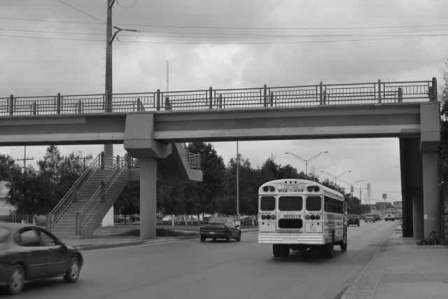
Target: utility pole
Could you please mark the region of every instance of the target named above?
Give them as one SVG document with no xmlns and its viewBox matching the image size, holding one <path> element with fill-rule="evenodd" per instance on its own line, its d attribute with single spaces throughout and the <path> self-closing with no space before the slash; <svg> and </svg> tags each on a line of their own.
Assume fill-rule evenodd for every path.
<svg viewBox="0 0 448 299">
<path fill-rule="evenodd" d="M 26 170 L 26 162 L 28 161 L 35 160 L 32 158 L 28 158 L 26 154 L 26 146 L 24 146 L 24 153 L 23 158 L 18 158 L 15 160 L 19 161 L 23 161 L 23 171 L 25 174 Z"/>
<path fill-rule="evenodd" d="M 114 5 L 116 0 L 107 0 L 107 15 L 106 38 L 106 59 L 105 82 L 105 112 L 112 112 L 112 94 L 113 90 L 112 64 L 112 45 L 113 41 L 112 36 L 112 9 Z M 113 144 L 104 144 L 104 150 L 105 164 L 108 165 L 109 161 L 112 162 L 113 152 Z"/>
<path fill-rule="evenodd" d="M 138 30 L 128 29 L 121 28 L 117 26 L 113 26 L 112 17 L 112 13 L 113 7 L 117 0 L 106 0 L 107 2 L 106 43 L 106 59 L 105 82 L 105 112 L 112 112 L 113 104 L 112 100 L 113 90 L 113 79 L 112 68 L 113 64 L 112 57 L 112 48 L 113 42 L 119 32 L 124 31 L 138 32 Z M 104 144 L 104 150 L 105 164 L 108 166 L 112 164 L 113 156 L 113 144 Z M 113 29 L 117 30 L 113 34 Z"/>
<path fill-rule="evenodd" d="M 239 143 L 237 139 L 236 144 L 237 154 L 236 161 L 237 165 L 236 166 L 236 213 L 238 220 L 239 218 L 239 168 L 240 164 L 239 157 Z"/>
</svg>

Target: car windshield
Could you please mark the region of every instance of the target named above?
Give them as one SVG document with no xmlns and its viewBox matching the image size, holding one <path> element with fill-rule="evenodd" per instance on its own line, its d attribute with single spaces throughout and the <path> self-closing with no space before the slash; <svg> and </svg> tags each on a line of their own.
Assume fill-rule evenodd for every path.
<svg viewBox="0 0 448 299">
<path fill-rule="evenodd" d="M 8 228 L 0 226 L 0 243 L 6 242 L 6 241 L 8 238 L 10 234 L 10 230 Z"/>
</svg>

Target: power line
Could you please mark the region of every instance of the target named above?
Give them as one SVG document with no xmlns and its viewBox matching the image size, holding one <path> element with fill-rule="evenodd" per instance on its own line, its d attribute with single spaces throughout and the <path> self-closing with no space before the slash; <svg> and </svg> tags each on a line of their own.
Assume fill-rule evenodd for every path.
<svg viewBox="0 0 448 299">
<path fill-rule="evenodd" d="M 341 39 L 341 37 L 322 39 L 322 36 L 300 36 L 288 37 L 286 41 L 284 36 L 271 36 L 269 40 L 265 38 L 246 36 L 212 36 L 202 35 L 178 36 L 159 34 L 159 37 L 165 40 L 139 40 L 121 39 L 121 43 L 138 43 L 161 44 L 191 44 L 203 42 L 215 43 L 220 42 L 226 43 L 255 44 L 270 44 L 274 43 L 291 44 L 312 44 L 314 43 L 323 44 L 345 42 L 359 42 L 385 40 L 395 40 L 411 38 L 421 38 L 448 37 L 448 33 L 441 33 L 437 34 L 411 34 L 413 35 L 394 34 L 370 37 L 364 37 L 353 35 L 353 38 L 347 38 Z M 99 36 L 99 33 L 77 32 L 53 31 L 21 30 L 4 30 L 0 32 L 0 37 L 11 37 L 35 39 L 69 40 L 86 41 L 91 41 L 104 42 L 104 39 L 70 38 L 63 36 L 46 36 L 7 34 L 3 32 L 43 33 L 41 34 L 59 34 L 86 35 Z M 173 39 L 182 39 L 180 40 L 171 40 Z"/>
<path fill-rule="evenodd" d="M 404 25 L 384 25 L 370 26 L 366 25 L 358 26 L 347 26 L 325 27 L 297 26 L 277 26 L 273 27 L 251 26 L 217 26 L 189 25 L 147 24 L 135 23 L 120 23 L 118 24 L 129 26 L 136 26 L 152 28 L 167 29 L 179 29 L 183 30 L 198 29 L 229 30 L 252 30 L 250 31 L 258 30 L 263 31 L 270 30 L 274 31 L 283 30 L 328 30 L 332 31 L 341 30 L 355 30 L 359 29 L 363 30 L 376 29 L 412 29 L 413 31 L 417 28 L 425 28 L 427 29 L 437 27 L 444 30 L 448 25 L 443 23 L 433 24 L 424 24 L 418 25 L 414 24 Z M 76 24 L 80 24 L 105 25 L 103 20 L 61 0 L 56 0 L 83 14 L 87 14 L 90 18 L 101 22 L 91 22 L 72 20 L 60 19 L 62 20 L 31 18 L 20 18 L 2 17 L 1 20 L 12 20 L 28 22 L 46 22 L 53 23 Z"/>
<path fill-rule="evenodd" d="M 104 20 L 101 19 L 73 5 L 64 1 L 65 0 L 57 0 L 57 1 L 65 6 L 66 6 L 88 17 L 95 20 L 100 21 L 103 23 L 104 23 Z"/>
</svg>

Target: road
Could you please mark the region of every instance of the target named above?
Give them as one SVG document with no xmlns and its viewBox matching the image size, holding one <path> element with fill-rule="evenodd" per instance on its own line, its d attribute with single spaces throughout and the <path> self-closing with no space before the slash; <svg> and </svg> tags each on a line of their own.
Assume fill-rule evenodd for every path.
<svg viewBox="0 0 448 299">
<path fill-rule="evenodd" d="M 84 252 L 85 263 L 79 283 L 67 285 L 58 278 L 27 285 L 25 292 L 14 298 L 62 298 L 66 299 L 117 298 L 152 298 L 156 299 L 173 298 L 258 298 L 337 298 L 338 294 L 352 281 L 392 233 L 396 224 L 391 222 L 379 222 L 377 223 L 361 223 L 361 227 L 350 227 L 348 237 L 349 247 L 347 253 L 340 252 L 337 245 L 334 258 L 329 259 L 315 255 L 308 256 L 294 255 L 287 259 L 281 260 L 273 260 L 271 246 L 256 244 L 257 231 L 244 233 L 242 242 L 209 242 L 201 243 L 198 239 L 161 241 L 157 244 L 96 250 Z"/>
</svg>

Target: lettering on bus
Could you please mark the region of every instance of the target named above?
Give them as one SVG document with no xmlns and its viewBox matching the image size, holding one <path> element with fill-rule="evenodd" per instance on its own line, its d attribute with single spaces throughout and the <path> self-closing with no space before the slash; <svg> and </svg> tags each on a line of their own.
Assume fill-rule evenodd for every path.
<svg viewBox="0 0 448 299">
<path fill-rule="evenodd" d="M 283 186 L 278 188 L 278 192 L 297 192 L 295 193 L 303 192 L 305 187 L 306 186 L 302 184 L 300 185 Z"/>
</svg>

